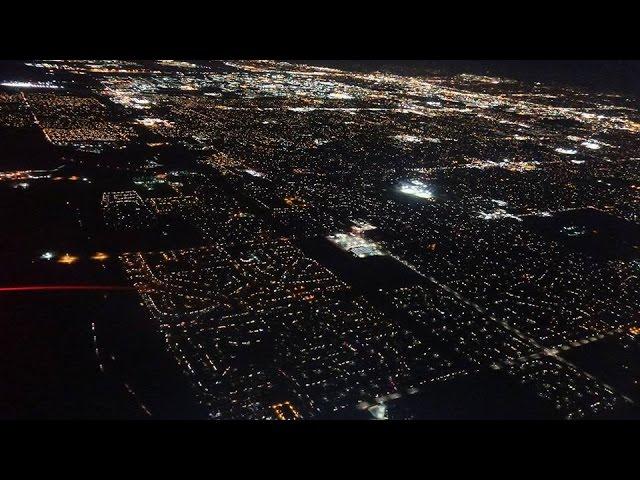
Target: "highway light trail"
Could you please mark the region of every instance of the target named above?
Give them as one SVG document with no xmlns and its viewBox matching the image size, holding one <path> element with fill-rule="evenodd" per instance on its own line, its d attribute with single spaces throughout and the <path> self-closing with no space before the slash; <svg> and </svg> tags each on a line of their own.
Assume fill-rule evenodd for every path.
<svg viewBox="0 0 640 480">
<path fill-rule="evenodd" d="M 51 292 L 62 291 L 60 292 L 69 291 L 135 291 L 133 287 L 113 285 L 28 285 L 24 286 L 18 286 L 0 287 L 0 293 L 23 292 Z"/>
</svg>

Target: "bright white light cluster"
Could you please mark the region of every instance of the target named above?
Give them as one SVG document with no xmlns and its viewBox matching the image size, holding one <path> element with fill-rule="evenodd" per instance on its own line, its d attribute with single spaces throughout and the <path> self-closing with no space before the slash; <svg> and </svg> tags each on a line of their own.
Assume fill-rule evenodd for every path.
<svg viewBox="0 0 640 480">
<path fill-rule="evenodd" d="M 250 175 L 256 177 L 261 178 L 265 177 L 265 174 L 261 172 L 251 169 L 245 169 L 244 171 Z"/>
<path fill-rule="evenodd" d="M 601 148 L 600 144 L 594 141 L 583 141 L 581 145 L 587 148 L 592 150 L 596 150 Z"/>
<path fill-rule="evenodd" d="M 142 118 L 144 119 L 139 119 L 135 121 L 140 124 L 145 126 L 150 127 L 161 125 L 167 127 L 172 127 L 175 125 L 171 122 L 163 119 L 157 118 Z"/>
<path fill-rule="evenodd" d="M 574 149 L 569 149 L 560 147 L 555 149 L 555 151 L 558 153 L 570 155 L 575 155 L 577 152 L 578 151 Z"/>
<path fill-rule="evenodd" d="M 433 198 L 433 193 L 426 184 L 418 180 L 411 180 L 407 182 L 400 185 L 400 190 L 402 193 L 414 196 L 425 199 L 429 199 Z"/>
<path fill-rule="evenodd" d="M 38 88 L 57 89 L 62 87 L 49 82 L 27 82 L 13 81 L 9 81 L 0 83 L 0 85 L 5 87 L 22 88 Z"/>
<path fill-rule="evenodd" d="M 359 258 L 363 258 L 371 256 L 383 256 L 387 254 L 382 250 L 378 244 L 371 240 L 365 238 L 364 236 L 352 233 L 335 233 L 337 234 L 326 236 L 327 239 L 342 249 L 349 252 L 353 255 Z"/>
<path fill-rule="evenodd" d="M 519 221 L 524 221 L 519 216 L 508 213 L 505 209 L 496 209 L 492 212 L 479 212 L 479 217 L 485 220 L 492 220 L 504 218 L 508 218 L 515 219 Z"/>
<path fill-rule="evenodd" d="M 400 135 L 396 135 L 391 138 L 393 138 L 399 141 L 409 143 L 420 143 L 422 142 L 422 138 L 418 136 L 406 134 L 402 134 Z"/>
</svg>

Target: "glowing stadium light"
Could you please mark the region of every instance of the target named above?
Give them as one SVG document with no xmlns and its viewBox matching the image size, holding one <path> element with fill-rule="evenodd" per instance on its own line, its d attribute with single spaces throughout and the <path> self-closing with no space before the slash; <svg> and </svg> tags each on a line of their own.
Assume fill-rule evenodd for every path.
<svg viewBox="0 0 640 480">
<path fill-rule="evenodd" d="M 560 147 L 555 149 L 556 152 L 562 154 L 571 155 L 575 155 L 577 152 L 577 150 L 573 149 L 569 149 Z"/>
<path fill-rule="evenodd" d="M 352 233 L 337 233 L 326 237 L 327 239 L 342 249 L 349 252 L 359 258 L 363 258 L 371 256 L 383 256 L 387 254 L 382 250 L 378 244 L 360 235 Z"/>
<path fill-rule="evenodd" d="M 581 143 L 581 145 L 589 149 L 596 150 L 600 149 L 601 147 L 599 143 L 592 141 L 585 141 Z"/>
<path fill-rule="evenodd" d="M 418 198 L 429 199 L 433 198 L 433 193 L 426 184 L 418 180 L 412 180 L 408 182 L 401 184 L 400 188 L 400 192 L 406 194 L 418 197 Z"/>
<path fill-rule="evenodd" d="M 244 171 L 250 175 L 256 177 L 261 178 L 265 177 L 265 174 L 261 172 L 251 169 L 245 169 Z"/>
</svg>

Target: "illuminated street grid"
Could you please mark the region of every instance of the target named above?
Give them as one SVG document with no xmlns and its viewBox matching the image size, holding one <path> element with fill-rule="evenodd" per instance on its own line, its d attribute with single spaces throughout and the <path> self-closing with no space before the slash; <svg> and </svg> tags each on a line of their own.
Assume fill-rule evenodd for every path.
<svg viewBox="0 0 640 480">
<path fill-rule="evenodd" d="M 107 192 L 103 194 L 101 203 L 104 214 L 105 223 L 111 228 L 118 229 L 131 229 L 142 228 L 150 222 L 152 218 L 152 213 L 138 193 L 134 191 L 123 191 L 121 192 Z"/>
<path fill-rule="evenodd" d="M 159 322 L 169 347 L 177 361 L 192 378 L 202 402 L 209 407 L 213 418 L 280 418 L 288 414 L 306 417 L 355 406 L 363 397 L 372 401 L 376 396 L 413 388 L 416 372 L 423 372 L 419 378 L 423 380 L 450 366 L 412 335 L 378 313 L 364 299 L 348 297 L 348 287 L 327 270 L 305 256 L 286 239 L 274 239 L 268 242 L 250 242 L 228 248 L 221 244 L 190 250 L 124 254 L 122 260 L 130 278 L 142 294 L 145 304 Z"/>
<path fill-rule="evenodd" d="M 268 61 L 191 62 L 80 61 L 42 61 L 30 65 L 49 76 L 48 84 L 4 83 L 0 93 L 0 122 L 5 129 L 37 125 L 49 143 L 65 149 L 62 161 L 78 158 L 98 171 L 127 177 L 128 186 L 103 189 L 102 214 L 113 229 L 146 228 L 156 220 L 186 222 L 201 234 L 190 248 L 122 250 L 122 265 L 164 334 L 167 346 L 213 418 L 311 418 L 346 409 L 362 408 L 428 389 L 429 383 L 488 369 L 529 387 L 563 418 L 590 417 L 640 400 L 637 382 L 623 392 L 565 358 L 574 351 L 613 337 L 628 347 L 638 343 L 640 290 L 640 236 L 613 232 L 636 224 L 640 214 L 640 178 L 638 146 L 640 116 L 631 99 L 471 75 L 425 77 L 348 71 Z M 353 262 L 392 258 L 422 279 L 411 286 L 381 286 L 363 293 L 357 282 L 347 282 L 304 249 L 308 239 L 328 239 L 353 253 Z M 59 173 L 15 170 L 0 173 L 0 181 L 15 184 L 53 181 Z M 384 418 L 383 409 L 373 408 L 371 415 Z"/>
<path fill-rule="evenodd" d="M 28 93 L 24 95 L 25 102 L 32 110 L 36 119 L 48 140 L 55 144 L 67 144 L 72 143 L 78 147 L 94 145 L 96 146 L 106 142 L 113 143 L 123 143 L 131 140 L 135 135 L 132 127 L 123 122 L 117 122 L 117 117 L 110 120 L 108 108 L 93 97 L 87 97 L 71 95 L 57 93 Z"/>
</svg>

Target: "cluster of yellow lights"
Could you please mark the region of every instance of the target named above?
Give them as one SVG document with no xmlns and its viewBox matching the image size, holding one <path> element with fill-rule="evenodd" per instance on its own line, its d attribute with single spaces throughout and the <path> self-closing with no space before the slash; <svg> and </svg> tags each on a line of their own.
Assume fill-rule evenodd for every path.
<svg viewBox="0 0 640 480">
<path fill-rule="evenodd" d="M 67 177 L 58 176 L 51 178 L 55 181 L 66 180 L 64 179 L 71 181 L 77 181 L 81 178 L 75 175 L 71 175 L 73 176 Z M 86 179 L 87 178 L 83 179 L 86 180 Z"/>
<path fill-rule="evenodd" d="M 299 198 L 295 196 L 284 197 L 284 202 L 285 202 L 287 206 L 306 206 L 305 202 Z"/>
<path fill-rule="evenodd" d="M 57 263 L 64 264 L 68 265 L 76 263 L 79 259 L 79 257 L 66 253 L 57 259 Z M 103 252 L 97 252 L 89 258 L 93 259 L 92 260 L 101 262 L 107 260 L 110 256 Z"/>
<path fill-rule="evenodd" d="M 519 162 L 517 163 L 510 163 L 505 166 L 505 169 L 515 172 L 523 172 L 532 171 L 537 169 L 536 163 L 526 162 Z"/>
<path fill-rule="evenodd" d="M 64 255 L 63 255 L 59 258 L 58 258 L 57 262 L 63 264 L 72 264 L 78 261 L 79 257 L 70 255 L 68 253 Z"/>
<path fill-rule="evenodd" d="M 293 415 L 294 419 L 299 419 L 302 417 L 299 413 L 295 408 L 289 401 L 285 401 L 285 402 L 273 405 L 271 407 L 275 412 L 278 419 L 281 420 L 286 420 L 288 419 L 285 414 L 285 408 Z"/>
<path fill-rule="evenodd" d="M 633 335 L 639 335 L 640 333 L 640 327 L 636 326 L 632 326 L 634 327 L 630 327 L 629 332 L 630 333 Z"/>
</svg>

